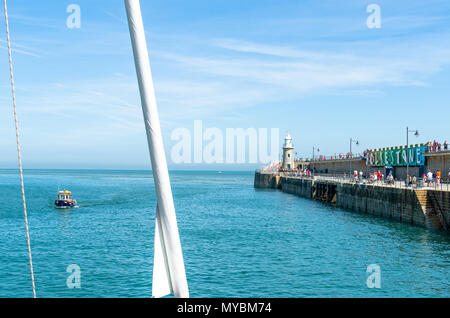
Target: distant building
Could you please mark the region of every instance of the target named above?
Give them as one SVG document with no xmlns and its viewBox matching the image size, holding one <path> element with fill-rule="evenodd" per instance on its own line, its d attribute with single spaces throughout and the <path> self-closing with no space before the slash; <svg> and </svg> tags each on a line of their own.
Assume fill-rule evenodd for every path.
<svg viewBox="0 0 450 318">
<path fill-rule="evenodd" d="M 318 160 L 314 161 L 314 169 L 317 173 L 335 175 L 351 175 L 353 170 L 362 171 L 365 177 L 374 172 L 381 172 L 386 176 L 391 172 L 396 179 L 405 180 L 407 175 L 407 166 L 409 171 L 409 175 L 417 178 L 421 177 L 429 171 L 434 172 L 440 171 L 442 180 L 450 180 L 450 150 L 448 147 L 437 149 L 433 149 L 433 142 L 425 142 L 427 143 L 389 147 L 374 149 L 368 149 L 359 157 L 348 158 L 343 156 L 323 157 Z M 296 162 L 296 166 L 302 169 L 304 167 L 311 169 L 307 166 L 312 162 L 306 161 Z"/>
<path fill-rule="evenodd" d="M 287 134 L 283 148 L 283 155 L 282 168 L 285 169 L 289 170 L 294 168 L 294 147 L 292 143 L 292 137 L 288 134 Z"/>
</svg>

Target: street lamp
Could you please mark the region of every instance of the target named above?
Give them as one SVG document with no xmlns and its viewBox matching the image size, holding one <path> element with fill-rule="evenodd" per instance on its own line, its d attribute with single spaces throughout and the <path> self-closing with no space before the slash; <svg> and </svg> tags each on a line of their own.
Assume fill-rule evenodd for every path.
<svg viewBox="0 0 450 318">
<path fill-rule="evenodd" d="M 352 169 L 352 161 L 353 157 L 352 152 L 352 144 L 355 143 L 357 147 L 358 145 L 359 147 L 359 141 L 357 140 L 352 139 L 354 138 L 350 138 L 350 177 L 353 174 Z"/>
<path fill-rule="evenodd" d="M 319 147 L 313 146 L 313 154 L 312 159 L 314 164 L 315 158 L 315 154 L 316 150 L 318 152 L 320 152 L 320 151 Z M 315 163 L 313 167 L 314 169 L 315 167 Z M 313 172 L 314 174 L 314 170 L 313 168 Z"/>
<path fill-rule="evenodd" d="M 409 185 L 409 147 L 409 134 L 412 133 L 417 137 L 419 136 L 419 131 L 417 130 L 410 130 L 409 127 L 406 127 L 406 136 L 407 146 L 406 150 L 407 154 L 406 176 L 406 183 L 408 187 Z"/>
</svg>

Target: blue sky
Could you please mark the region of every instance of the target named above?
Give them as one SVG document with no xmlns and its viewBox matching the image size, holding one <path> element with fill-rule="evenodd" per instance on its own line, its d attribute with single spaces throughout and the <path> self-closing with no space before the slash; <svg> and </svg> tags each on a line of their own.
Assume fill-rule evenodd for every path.
<svg viewBox="0 0 450 318">
<path fill-rule="evenodd" d="M 433 0 L 364 1 L 360 0 L 286 1 L 201 1 L 141 1 L 169 168 L 176 169 L 195 168 L 232 169 L 251 168 L 256 165 L 219 167 L 215 165 L 189 166 L 170 163 L 171 133 L 178 126 L 192 130 L 194 120 L 202 120 L 205 127 L 230 128 L 279 128 L 281 138 L 288 130 L 293 137 L 296 150 L 302 157 L 311 156 L 312 145 L 319 146 L 322 154 L 329 155 L 348 151 L 349 137 L 359 138 L 361 146 L 356 150 L 405 144 L 405 126 L 420 130 L 421 136 L 412 142 L 449 139 L 450 99 L 450 2 Z M 24 168 L 87 168 L 132 169 L 149 168 L 149 158 L 123 1 L 44 1 L 10 0 L 8 4 L 12 41 L 17 101 L 21 132 Z M 11 168 L 17 166 L 4 22 L 0 27 L 0 167 Z M 367 6 L 373 3 L 380 5 L 382 26 L 379 30 L 366 28 Z M 81 7 L 81 29 L 66 28 L 67 6 L 73 2 Z"/>
</svg>

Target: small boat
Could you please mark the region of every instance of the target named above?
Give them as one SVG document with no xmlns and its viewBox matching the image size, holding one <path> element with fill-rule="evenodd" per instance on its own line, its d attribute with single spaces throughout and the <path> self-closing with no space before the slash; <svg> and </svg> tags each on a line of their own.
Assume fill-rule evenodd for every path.
<svg viewBox="0 0 450 318">
<path fill-rule="evenodd" d="M 57 200 L 54 201 L 55 208 L 62 209 L 70 208 L 74 207 L 78 207 L 77 205 L 77 201 L 73 199 L 72 198 L 72 194 L 69 190 L 65 190 L 63 191 L 59 191 L 57 194 Z"/>
</svg>

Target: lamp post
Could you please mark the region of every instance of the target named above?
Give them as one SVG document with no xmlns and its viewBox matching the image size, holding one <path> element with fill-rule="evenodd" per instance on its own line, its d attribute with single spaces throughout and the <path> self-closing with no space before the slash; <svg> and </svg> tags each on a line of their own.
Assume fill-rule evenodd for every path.
<svg viewBox="0 0 450 318">
<path fill-rule="evenodd" d="M 354 175 L 353 174 L 352 169 L 352 161 L 353 157 L 352 152 L 352 144 L 355 143 L 357 147 L 358 145 L 359 147 L 359 141 L 357 140 L 352 139 L 354 138 L 350 138 L 350 176 Z"/>
<path fill-rule="evenodd" d="M 407 154 L 406 170 L 406 180 L 407 188 L 409 185 L 409 160 L 410 162 L 409 155 L 409 134 L 412 133 L 417 137 L 419 136 L 419 131 L 417 130 L 410 130 L 409 127 L 406 127 L 406 136 L 407 146 L 406 150 Z"/>
<path fill-rule="evenodd" d="M 315 151 L 320 152 L 320 149 L 318 147 L 314 146 L 313 147 L 313 154 L 312 159 L 314 164 L 315 159 Z M 315 163 L 313 167 L 312 173 L 313 172 L 314 174 Z"/>
</svg>

